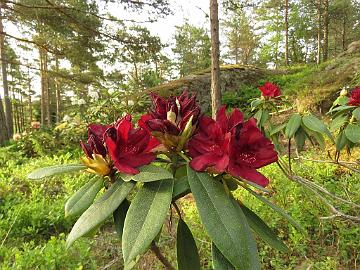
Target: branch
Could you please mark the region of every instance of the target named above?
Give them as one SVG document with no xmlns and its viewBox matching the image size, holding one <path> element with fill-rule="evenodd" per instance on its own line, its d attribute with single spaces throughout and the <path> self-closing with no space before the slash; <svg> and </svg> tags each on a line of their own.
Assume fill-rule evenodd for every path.
<svg viewBox="0 0 360 270">
<path fill-rule="evenodd" d="M 115 22 L 123 23 L 124 21 L 136 23 L 149 23 L 154 22 L 154 20 L 136 21 L 137 20 L 127 19 L 120 19 L 108 17 L 105 17 L 105 15 L 101 15 L 91 12 L 72 7 L 60 5 L 47 6 L 35 5 L 28 5 L 11 1 L 5 0 L 5 3 L 10 4 L 11 4 L 25 8 L 32 9 L 62 9 L 79 12 L 87 14 L 95 17 L 102 20 L 114 21 Z"/>
<path fill-rule="evenodd" d="M 291 174 L 287 169 L 282 166 L 284 165 L 278 162 L 277 164 L 286 176 L 291 180 L 303 186 L 307 189 L 315 194 L 329 209 L 333 214 L 332 216 L 326 217 L 322 217 L 319 219 L 329 219 L 338 217 L 347 220 L 355 221 L 356 222 L 360 222 L 360 217 L 358 216 L 347 215 L 340 211 L 323 196 L 317 191 L 321 191 L 337 200 L 350 204 L 356 207 L 360 207 L 360 206 L 351 202 L 336 196 L 336 195 L 332 194 L 324 188 L 306 179 L 296 175 Z"/>
<path fill-rule="evenodd" d="M 313 162 L 321 163 L 334 164 L 342 166 L 346 168 L 355 172 L 360 173 L 360 170 L 349 165 L 353 165 L 360 166 L 360 164 L 356 162 L 337 161 L 331 160 L 322 160 L 310 159 L 299 156 L 295 159 L 300 159 Z"/>
<path fill-rule="evenodd" d="M 28 43 L 33 44 L 39 47 L 40 47 L 50 53 L 57 55 L 64 55 L 59 51 L 54 51 L 50 49 L 46 46 L 43 44 L 41 44 L 32 40 L 30 40 L 14 36 L 5 32 L 0 32 L 0 36 L 1 34 L 14 39 L 19 41 Z"/>
<path fill-rule="evenodd" d="M 156 256 L 164 266 L 166 269 L 171 270 L 175 270 L 175 269 L 171 264 L 164 256 L 161 252 L 159 248 L 154 241 L 151 244 L 151 249 L 154 253 Z"/>
</svg>

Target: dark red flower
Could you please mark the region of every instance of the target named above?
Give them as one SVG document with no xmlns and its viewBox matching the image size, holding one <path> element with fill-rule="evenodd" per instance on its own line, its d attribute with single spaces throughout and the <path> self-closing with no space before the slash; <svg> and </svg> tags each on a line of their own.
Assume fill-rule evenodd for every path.
<svg viewBox="0 0 360 270">
<path fill-rule="evenodd" d="M 87 157 L 80 158 L 87 167 L 87 171 L 93 173 L 105 176 L 109 174 L 111 170 L 112 165 L 108 158 L 107 154 L 107 150 L 104 144 L 104 133 L 110 126 L 106 125 L 94 124 L 90 124 L 88 128 L 88 139 L 87 144 L 81 141 L 80 143 L 83 150 Z"/>
<path fill-rule="evenodd" d="M 264 97 L 277 97 L 281 95 L 281 91 L 279 87 L 277 85 L 270 82 L 265 82 L 263 86 L 258 87 Z"/>
<path fill-rule="evenodd" d="M 87 157 L 93 159 L 92 155 L 94 154 L 98 154 L 104 157 L 105 158 L 107 154 L 107 151 L 104 145 L 104 139 L 103 137 L 105 132 L 110 126 L 111 125 L 91 124 L 88 127 L 88 139 L 87 144 L 80 140 L 80 144 L 84 152 L 87 156 Z"/>
<path fill-rule="evenodd" d="M 181 136 L 183 135 L 185 128 L 190 120 L 191 118 L 191 129 L 197 124 L 200 113 L 200 106 L 197 104 L 195 95 L 190 96 L 185 90 L 181 95 L 177 97 L 171 96 L 166 99 L 154 93 L 150 93 L 152 100 L 152 109 L 149 113 L 142 116 L 139 121 L 139 125 L 150 132 L 162 142 L 165 145 L 170 148 L 176 148 L 181 140 Z M 189 137 L 191 132 L 186 131 L 186 136 Z"/>
<path fill-rule="evenodd" d="M 355 106 L 360 106 L 360 86 L 355 87 L 352 91 L 351 94 L 351 95 L 348 102 L 348 105 Z"/>
<path fill-rule="evenodd" d="M 192 158 L 190 165 L 195 171 L 207 171 L 215 173 L 228 173 L 235 177 L 240 177 L 258 184 L 265 187 L 268 183 L 268 180 L 256 170 L 277 160 L 277 154 L 271 141 L 264 137 L 260 130 L 257 127 L 254 118 L 243 123 L 243 115 L 238 109 L 234 109 L 228 117 L 225 112 L 225 107 L 222 107 L 217 114 L 216 121 L 206 116 L 201 117 L 199 121 L 199 130 L 191 139 L 188 144 L 189 154 Z"/>
<path fill-rule="evenodd" d="M 110 157 L 118 171 L 128 174 L 135 174 L 139 173 L 138 167 L 151 163 L 157 156 L 151 151 L 160 143 L 147 132 L 147 131 L 142 128 L 134 128 L 131 122 L 131 116 L 128 115 L 123 118 L 118 120 L 113 126 L 106 130 L 104 137 L 105 141 Z"/>
<path fill-rule="evenodd" d="M 236 177 L 240 177 L 258 184 L 264 187 L 268 184 L 269 180 L 256 170 L 262 167 L 277 161 L 278 157 L 273 145 L 272 142 L 263 135 L 257 126 L 255 119 L 252 118 L 245 122 L 239 133 L 235 135 L 230 147 L 230 160 L 228 170 L 230 174 Z"/>
</svg>

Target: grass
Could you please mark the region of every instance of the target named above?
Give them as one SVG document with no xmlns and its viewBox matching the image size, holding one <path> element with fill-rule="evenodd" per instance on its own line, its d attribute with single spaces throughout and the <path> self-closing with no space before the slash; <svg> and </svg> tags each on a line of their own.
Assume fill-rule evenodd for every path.
<svg viewBox="0 0 360 270">
<path fill-rule="evenodd" d="M 74 219 L 65 219 L 63 207 L 70 195 L 89 179 L 89 174 L 73 174 L 53 177 L 47 180 L 31 182 L 26 179 L 26 175 L 34 168 L 63 163 L 78 161 L 79 151 L 51 156 L 44 156 L 34 159 L 16 156 L 11 147 L 1 148 L 0 157 L 0 184 L 0 251 L 0 269 L 100 269 L 106 266 L 109 269 L 121 269 L 121 243 L 116 235 L 110 218 L 93 238 L 84 238 L 69 249 L 65 250 L 65 239 L 75 221 Z M 273 249 L 258 239 L 258 248 L 264 269 L 306 269 L 310 266 L 314 269 L 355 269 L 358 258 L 360 228 L 349 221 L 335 220 L 323 220 L 319 218 L 330 214 L 317 198 L 296 184 L 286 179 L 274 164 L 263 169 L 263 173 L 271 179 L 271 188 L 273 193 L 267 198 L 284 209 L 305 228 L 306 233 L 299 232 L 283 219 L 244 190 L 237 190 L 235 193 L 238 198 L 265 220 L 268 225 L 274 229 L 289 248 L 289 252 L 281 253 Z M 353 192 L 360 189 L 359 176 L 330 165 L 308 162 L 294 163 L 294 168 L 297 173 L 323 185 L 340 196 L 348 197 L 355 202 L 360 202 L 360 194 Z M 210 251 L 210 241 L 200 221 L 195 204 L 191 196 L 181 199 L 180 205 L 185 220 L 194 234 L 200 254 L 202 269 L 212 269 Z M 171 223 L 169 215 L 158 244 L 166 256 L 176 265 L 175 235 L 177 221 L 173 212 Z M 150 251 L 138 262 L 137 269 L 162 269 L 162 267 Z M 346 213 L 355 215 L 359 213 L 344 204 L 340 209 Z"/>
</svg>

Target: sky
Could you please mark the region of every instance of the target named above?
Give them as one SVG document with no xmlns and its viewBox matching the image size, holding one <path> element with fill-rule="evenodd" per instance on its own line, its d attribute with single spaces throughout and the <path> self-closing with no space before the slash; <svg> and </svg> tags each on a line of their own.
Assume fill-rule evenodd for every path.
<svg viewBox="0 0 360 270">
<path fill-rule="evenodd" d="M 153 35 L 159 36 L 162 42 L 170 45 L 174 43 L 174 37 L 176 26 L 182 25 L 187 20 L 190 24 L 209 29 L 209 20 L 206 16 L 209 12 L 209 0 L 183 0 L 179 1 L 173 0 L 169 0 L 171 9 L 173 14 L 167 16 L 163 18 L 159 18 L 157 22 L 151 23 L 144 23 L 142 25 L 147 27 Z M 143 13 L 136 14 L 127 12 L 118 4 L 103 4 L 101 7 L 103 13 L 110 11 L 111 14 L 119 18 L 126 19 L 131 19 L 136 18 L 136 20 L 143 21 L 147 19 L 147 14 Z M 17 28 L 12 23 L 4 23 L 5 31 L 14 36 L 21 37 L 21 34 Z M 35 77 L 32 83 L 33 88 L 38 94 L 40 91 L 40 85 L 38 76 Z M 29 59 L 38 57 L 37 52 L 26 53 L 22 52 L 19 54 Z M 165 53 L 172 59 L 172 52 L 170 48 L 166 48 Z M 0 94 L 3 98 L 3 90 L 1 86 Z M 13 47 L 15 47 L 17 42 L 12 41 Z"/>
</svg>

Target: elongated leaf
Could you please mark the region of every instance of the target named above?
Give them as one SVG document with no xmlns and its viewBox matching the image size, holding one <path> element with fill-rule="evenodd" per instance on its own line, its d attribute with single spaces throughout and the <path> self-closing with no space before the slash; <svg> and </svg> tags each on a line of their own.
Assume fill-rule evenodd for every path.
<svg viewBox="0 0 360 270">
<path fill-rule="evenodd" d="M 285 128 L 287 124 L 285 123 L 286 124 L 282 124 L 278 126 L 273 128 L 270 132 L 270 136 L 274 136 L 272 135 L 276 134 Z"/>
<path fill-rule="evenodd" d="M 156 237 L 160 230 L 164 221 L 171 202 L 173 189 L 174 179 L 165 179 L 160 181 L 145 183 L 144 185 L 139 191 L 132 202 L 126 215 L 122 243 L 123 256 L 126 266 L 130 264 L 132 260 L 146 251 L 153 240 Z"/>
<path fill-rule="evenodd" d="M 329 126 L 330 131 L 334 132 L 335 131 L 341 127 L 346 123 L 348 117 L 346 116 L 348 115 L 341 115 L 337 117 L 332 120 Z"/>
<path fill-rule="evenodd" d="M 199 173 L 194 171 L 188 166 L 188 179 L 196 204 L 200 217 L 210 237 L 221 252 L 236 268 L 244 270 L 249 269 L 260 269 L 259 259 L 257 252 L 256 244 L 246 219 L 239 206 L 234 204 L 229 197 L 221 184 L 206 173 Z"/>
<path fill-rule="evenodd" d="M 135 186 L 135 182 L 125 182 L 118 180 L 100 197 L 82 214 L 73 227 L 67 239 L 67 248 L 76 240 L 87 233 L 107 219 L 118 207 L 130 192 L 133 188 Z"/>
<path fill-rule="evenodd" d="M 28 179 L 30 179 L 34 180 L 38 179 L 59 174 L 75 172 L 86 168 L 87 167 L 81 164 L 65 164 L 63 165 L 57 165 L 38 169 L 32 172 L 28 175 Z"/>
<path fill-rule="evenodd" d="M 344 112 L 352 109 L 353 107 L 354 109 L 354 106 L 350 106 L 345 105 L 336 107 L 335 108 L 330 110 L 329 113 L 336 112 Z"/>
<path fill-rule="evenodd" d="M 293 226 L 301 231 L 304 231 L 304 229 L 289 215 L 282 209 L 269 201 L 265 198 L 259 195 L 250 189 L 248 188 L 244 188 L 248 191 L 254 196 L 261 201 L 267 205 L 279 214 L 290 222 Z"/>
<path fill-rule="evenodd" d="M 262 109 L 258 110 L 254 115 L 254 117 L 257 121 L 258 125 L 260 125 L 260 122 L 262 117 L 262 113 L 263 113 Z"/>
<path fill-rule="evenodd" d="M 347 138 L 347 139 L 353 143 L 358 143 L 360 140 L 360 127 L 359 125 L 349 124 L 345 129 L 345 134 Z"/>
<path fill-rule="evenodd" d="M 357 118 L 357 121 L 360 121 L 360 107 L 356 109 L 352 112 L 352 113 L 356 120 Z"/>
<path fill-rule="evenodd" d="M 173 201 L 174 201 L 186 195 L 191 192 L 187 177 L 188 176 L 184 176 L 178 179 L 175 179 L 174 184 L 173 193 L 172 197 Z"/>
<path fill-rule="evenodd" d="M 341 132 L 340 132 L 336 138 L 336 143 L 335 143 L 337 151 L 341 151 L 344 148 L 348 141 L 347 139 L 344 131 L 343 131 Z"/>
<path fill-rule="evenodd" d="M 289 139 L 293 137 L 295 133 L 299 128 L 301 124 L 301 118 L 300 114 L 296 113 L 298 114 L 293 114 L 290 118 L 286 126 L 285 132 L 285 136 Z"/>
<path fill-rule="evenodd" d="M 318 143 L 321 149 L 324 149 L 325 147 L 325 140 L 322 134 L 320 133 L 314 132 L 310 135 L 312 135 Z"/>
<path fill-rule="evenodd" d="M 113 213 L 115 228 L 119 238 L 122 239 L 122 235 L 124 226 L 125 218 L 130 205 L 129 201 L 126 198 Z"/>
<path fill-rule="evenodd" d="M 74 216 L 81 214 L 93 203 L 93 201 L 97 194 L 103 186 L 103 179 L 100 178 L 100 179 L 96 177 L 92 179 L 78 190 L 75 194 L 72 195 L 66 203 L 65 206 L 65 217 Z"/>
<path fill-rule="evenodd" d="M 295 136 L 294 136 L 296 144 L 297 149 L 300 153 L 303 149 L 305 144 L 306 137 L 306 134 L 303 128 L 301 127 L 295 132 Z"/>
<path fill-rule="evenodd" d="M 313 115 L 305 115 L 307 116 L 303 116 L 302 121 L 305 126 L 312 131 L 322 134 L 326 134 L 334 143 L 334 140 L 331 133 L 329 131 L 324 123 Z"/>
<path fill-rule="evenodd" d="M 124 174 L 120 174 L 120 176 L 124 181 L 128 181 L 133 180 L 137 182 L 147 182 L 158 181 L 160 180 L 173 178 L 173 175 L 167 170 L 159 166 L 151 165 L 146 165 L 139 168 L 140 173 L 139 173 L 135 175 Z"/>
<path fill-rule="evenodd" d="M 258 216 L 252 211 L 250 209 L 243 205 L 241 205 L 241 208 L 247 219 L 249 226 L 253 229 L 255 233 L 261 237 L 265 242 L 274 248 L 280 251 L 284 252 L 288 250 L 287 246 L 283 243 L 266 223 Z"/>
<path fill-rule="evenodd" d="M 224 256 L 212 241 L 211 247 L 212 251 L 212 258 L 213 266 L 214 270 L 235 270 L 235 268 Z"/>
<path fill-rule="evenodd" d="M 177 249 L 177 256 L 178 270 L 190 270 L 188 269 L 195 270 L 200 269 L 200 260 L 198 252 L 195 241 L 191 232 L 186 223 L 180 218 L 177 229 L 177 239 L 176 243 Z"/>
</svg>

